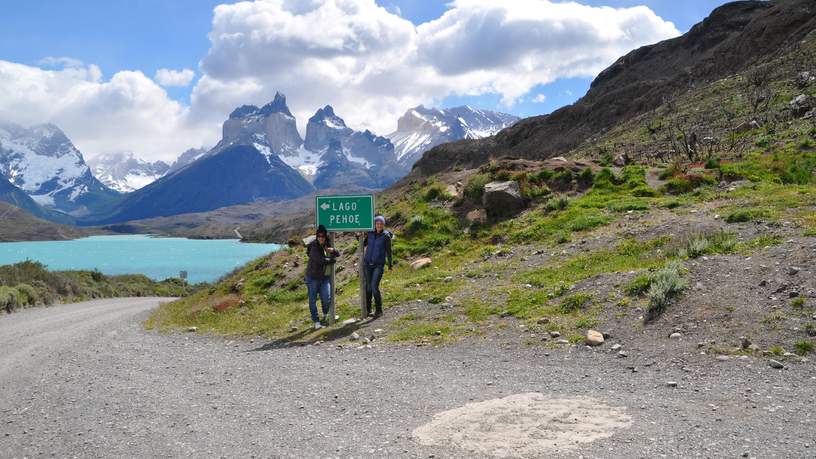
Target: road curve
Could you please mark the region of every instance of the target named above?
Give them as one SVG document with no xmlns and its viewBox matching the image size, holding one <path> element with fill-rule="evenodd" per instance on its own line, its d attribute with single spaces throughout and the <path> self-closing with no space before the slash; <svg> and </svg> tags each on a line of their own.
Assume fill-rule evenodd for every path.
<svg viewBox="0 0 816 459">
<path fill-rule="evenodd" d="M 183 335 L 166 336 L 142 330 L 141 321 L 163 300 L 154 297 L 97 301 L 28 310 L 0 317 L 0 457 L 424 457 L 483 457 L 484 450 L 512 457 L 514 450 L 479 449 L 477 444 L 447 442 L 435 425 L 453 432 L 484 432 L 494 449 L 506 430 L 523 457 L 735 457 L 814 457 L 816 393 L 813 364 L 792 365 L 784 371 L 770 369 L 761 358 L 703 363 L 668 357 L 652 349 L 627 348 L 630 356 L 623 360 L 604 348 L 575 347 L 559 350 L 512 346 L 484 337 L 441 349 L 375 345 L 371 348 L 323 346 L 272 348 L 265 343 Z M 557 430 L 558 438 L 572 439 L 569 428 L 592 429 L 582 441 L 548 447 L 536 454 L 536 444 L 549 445 L 546 429 Z M 591 422 L 605 419 L 616 428 L 606 431 Z M 526 400 L 545 402 L 525 413 Z M 517 443 L 531 431 L 537 443 Z M 468 406 L 477 407 L 478 417 L 467 419 Z M 579 408 L 585 424 L 576 424 L 576 412 Z M 545 425 L 534 426 L 541 419 L 552 419 Z M 502 405 L 504 399 L 517 405 Z"/>
</svg>

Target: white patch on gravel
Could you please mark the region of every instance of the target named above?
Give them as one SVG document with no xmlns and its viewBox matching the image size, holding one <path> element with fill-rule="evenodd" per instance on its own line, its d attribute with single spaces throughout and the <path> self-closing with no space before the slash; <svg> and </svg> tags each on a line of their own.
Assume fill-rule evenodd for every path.
<svg viewBox="0 0 816 459">
<path fill-rule="evenodd" d="M 610 407 L 593 398 L 583 397 L 549 397 L 539 393 L 523 393 L 471 404 L 436 414 L 431 422 L 415 429 L 413 435 L 422 444 L 432 446 L 454 446 L 473 453 L 497 457 L 536 457 L 557 451 L 572 450 L 583 444 L 612 436 L 616 430 L 631 427 L 632 419 L 623 408 Z"/>
</svg>

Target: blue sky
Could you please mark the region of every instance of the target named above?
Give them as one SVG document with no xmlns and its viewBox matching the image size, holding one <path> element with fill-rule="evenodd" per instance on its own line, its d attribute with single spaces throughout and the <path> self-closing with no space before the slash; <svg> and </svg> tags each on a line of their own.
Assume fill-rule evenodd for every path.
<svg viewBox="0 0 816 459">
<path fill-rule="evenodd" d="M 212 0 L 133 0 L 129 1 L 87 0 L 72 2 L 57 0 L 36 0 L 23 2 L 8 2 L 0 19 L 0 59 L 34 65 L 47 56 L 67 56 L 98 65 L 106 76 L 121 70 L 137 69 L 152 77 L 158 68 L 196 68 L 199 61 L 206 53 L 210 45 L 207 35 L 210 30 L 213 8 L 222 3 L 236 3 Z M 572 102 L 585 93 L 589 86 L 591 78 L 564 78 L 550 84 L 535 86 L 529 97 L 518 103 L 510 110 L 500 104 L 500 95 L 452 96 L 445 99 L 441 105 L 450 106 L 465 104 L 507 111 L 523 116 L 545 113 Z M 671 21 L 682 33 L 705 17 L 714 8 L 725 2 L 720 0 L 592 0 L 579 2 L 596 6 L 626 7 L 645 4 L 664 19 Z M 439 18 L 447 8 L 447 1 L 379 0 L 380 5 L 390 9 L 398 8 L 402 16 L 416 24 Z M 179 88 L 167 88 L 169 96 L 187 102 L 192 87 Z M 547 97 L 542 104 L 531 101 L 538 93 Z"/>
</svg>

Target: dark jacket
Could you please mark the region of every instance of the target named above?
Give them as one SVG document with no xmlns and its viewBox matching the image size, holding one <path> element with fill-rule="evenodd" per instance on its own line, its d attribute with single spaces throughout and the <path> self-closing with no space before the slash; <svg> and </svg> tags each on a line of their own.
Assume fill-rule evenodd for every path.
<svg viewBox="0 0 816 459">
<path fill-rule="evenodd" d="M 365 251 L 364 260 L 367 264 L 383 266 L 387 263 L 389 270 L 392 266 L 391 236 L 386 230 L 379 234 L 374 231 L 369 231 L 364 241 Z"/>
<path fill-rule="evenodd" d="M 316 239 L 307 245 L 306 249 L 308 257 L 308 261 L 306 271 L 307 276 L 313 279 L 323 279 L 327 277 L 325 274 L 325 268 L 334 263 L 336 258 L 339 254 L 336 250 L 332 253 L 326 254 L 323 247 Z"/>
</svg>

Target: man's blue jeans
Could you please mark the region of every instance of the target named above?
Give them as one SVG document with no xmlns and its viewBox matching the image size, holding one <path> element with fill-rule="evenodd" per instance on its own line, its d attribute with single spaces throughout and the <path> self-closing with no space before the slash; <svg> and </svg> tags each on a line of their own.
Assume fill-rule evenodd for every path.
<svg viewBox="0 0 816 459">
<path fill-rule="evenodd" d="M 328 315 L 331 299 L 331 285 L 330 278 L 316 279 L 306 276 L 306 281 L 311 318 L 313 322 L 318 322 L 319 318 L 317 308 L 317 297 L 320 296 L 322 311 L 324 316 Z"/>
<path fill-rule="evenodd" d="M 372 297 L 373 296 L 377 314 L 382 314 L 382 299 L 379 285 L 384 273 L 384 265 L 371 265 L 365 262 L 364 267 L 364 272 L 366 280 L 366 304 L 368 312 L 371 313 Z"/>
</svg>

